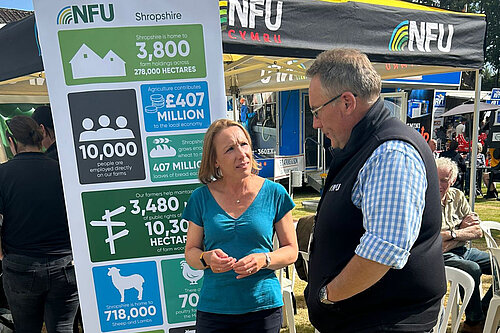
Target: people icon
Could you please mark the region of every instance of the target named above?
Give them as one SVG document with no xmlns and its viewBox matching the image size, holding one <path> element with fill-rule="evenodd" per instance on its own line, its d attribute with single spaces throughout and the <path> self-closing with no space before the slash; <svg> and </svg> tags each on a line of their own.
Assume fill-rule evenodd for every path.
<svg viewBox="0 0 500 333">
<path fill-rule="evenodd" d="M 117 139 L 131 139 L 136 138 L 131 130 L 126 128 L 128 122 L 126 118 L 124 116 L 120 116 L 116 118 L 115 123 L 118 128 L 116 131 Z"/>
<path fill-rule="evenodd" d="M 80 142 L 93 141 L 108 140 L 127 139 L 131 139 L 135 138 L 135 137 L 132 131 L 126 127 L 128 123 L 127 118 L 123 116 L 118 116 L 115 121 L 117 129 L 109 127 L 111 122 L 110 118 L 106 115 L 102 115 L 98 118 L 98 122 L 101 127 L 93 131 L 94 126 L 94 122 L 92 119 L 88 118 L 83 119 L 82 124 L 84 131 L 80 134 L 79 139 Z"/>
</svg>

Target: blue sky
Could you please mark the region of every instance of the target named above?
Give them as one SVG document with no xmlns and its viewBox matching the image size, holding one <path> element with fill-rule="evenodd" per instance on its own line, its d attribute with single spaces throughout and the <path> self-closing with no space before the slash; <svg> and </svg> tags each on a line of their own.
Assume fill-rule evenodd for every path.
<svg viewBox="0 0 500 333">
<path fill-rule="evenodd" d="M 0 0 L 0 7 L 5 8 L 10 8 L 28 10 L 33 10 L 33 7 L 32 0 Z"/>
</svg>

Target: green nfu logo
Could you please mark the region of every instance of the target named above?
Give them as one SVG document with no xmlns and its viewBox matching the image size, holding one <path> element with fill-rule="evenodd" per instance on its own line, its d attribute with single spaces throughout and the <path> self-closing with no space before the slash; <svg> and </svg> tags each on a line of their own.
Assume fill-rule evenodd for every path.
<svg viewBox="0 0 500 333">
<path fill-rule="evenodd" d="M 432 22 L 420 22 L 405 20 L 398 25 L 393 31 L 388 47 L 392 51 L 403 51 L 407 47 L 409 51 L 432 52 L 432 48 L 437 47 L 438 50 L 442 52 L 450 52 L 452 44 L 452 40 L 454 32 L 454 25 L 448 24 L 446 29 L 445 24 Z"/>
<path fill-rule="evenodd" d="M 114 11 L 113 4 L 108 4 L 107 9 L 104 4 L 90 4 L 88 5 L 83 5 L 79 6 L 75 5 L 69 6 L 64 7 L 59 13 L 57 17 L 57 24 L 68 24 L 75 23 L 73 24 L 86 23 L 94 23 L 99 17 L 102 21 L 109 22 L 114 20 Z"/>
</svg>

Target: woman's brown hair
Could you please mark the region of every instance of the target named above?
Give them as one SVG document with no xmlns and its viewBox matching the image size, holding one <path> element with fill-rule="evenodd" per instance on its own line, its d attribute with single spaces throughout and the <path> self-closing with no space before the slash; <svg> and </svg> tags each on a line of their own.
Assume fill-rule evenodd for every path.
<svg viewBox="0 0 500 333">
<path fill-rule="evenodd" d="M 202 158 L 198 174 L 199 179 L 204 185 L 222 178 L 223 176 L 215 166 L 216 160 L 216 150 L 214 144 L 214 138 L 218 133 L 227 128 L 234 126 L 239 127 L 243 132 L 252 150 L 252 144 L 250 136 L 246 129 L 239 123 L 228 119 L 219 119 L 212 123 L 205 134 L 203 148 Z M 252 173 L 258 173 L 259 167 L 252 154 L 251 159 Z"/>
<path fill-rule="evenodd" d="M 17 144 L 21 144 L 25 146 L 33 146 L 41 148 L 42 144 L 43 136 L 40 126 L 31 118 L 27 116 L 19 115 L 14 117 L 6 122 L 7 127 L 6 136 L 12 138 L 17 150 Z"/>
</svg>

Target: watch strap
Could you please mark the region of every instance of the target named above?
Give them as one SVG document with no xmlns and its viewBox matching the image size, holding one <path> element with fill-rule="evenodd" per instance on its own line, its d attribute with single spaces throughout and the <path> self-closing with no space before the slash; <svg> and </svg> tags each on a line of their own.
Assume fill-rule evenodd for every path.
<svg viewBox="0 0 500 333">
<path fill-rule="evenodd" d="M 207 252 L 202 252 L 200 256 L 200 261 L 202 264 L 204 268 L 206 268 L 210 267 L 206 262 L 203 257 L 203 255 Z"/>
<path fill-rule="evenodd" d="M 268 268 L 271 263 L 271 259 L 269 253 L 264 253 L 264 254 L 266 258 L 266 262 L 265 266 L 262 267 L 264 268 Z"/>
<path fill-rule="evenodd" d="M 454 230 L 450 230 L 452 240 L 455 240 L 457 236 L 455 231 Z"/>
</svg>

